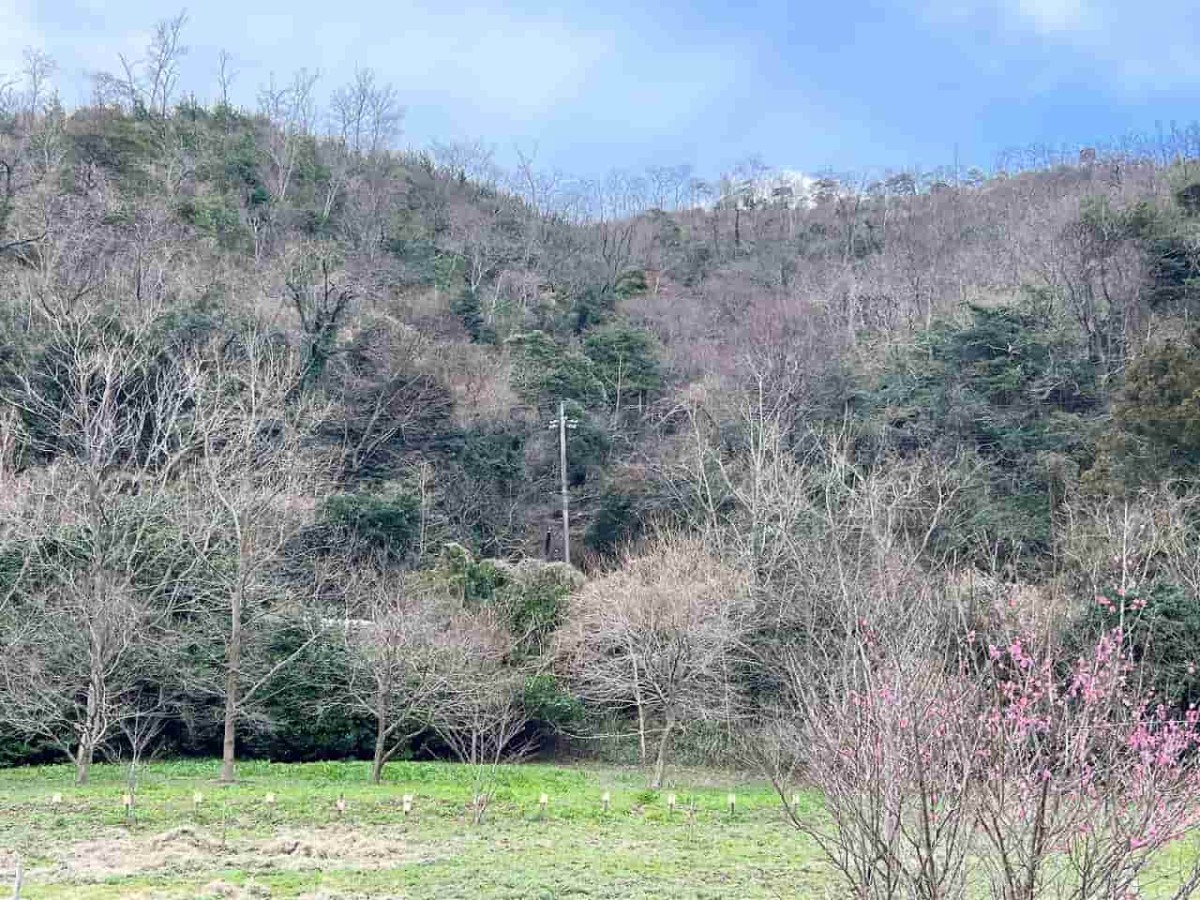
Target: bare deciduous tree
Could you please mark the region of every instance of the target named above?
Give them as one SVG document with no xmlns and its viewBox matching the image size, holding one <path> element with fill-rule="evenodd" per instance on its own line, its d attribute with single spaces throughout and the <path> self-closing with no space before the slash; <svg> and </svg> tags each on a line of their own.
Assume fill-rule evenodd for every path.
<svg viewBox="0 0 1200 900">
<path fill-rule="evenodd" d="M 398 101 L 394 87 L 389 84 L 378 84 L 374 71 L 368 68 L 356 70 L 354 80 L 333 93 L 331 106 L 336 134 L 348 151 L 355 156 L 372 157 L 388 149 L 398 133 L 404 112 Z"/>
<path fill-rule="evenodd" d="M 440 659 L 444 680 L 435 699 L 431 717 L 432 727 L 446 743 L 459 761 L 471 767 L 473 778 L 473 813 L 476 823 L 482 822 L 495 789 L 498 768 L 501 763 L 519 758 L 529 750 L 529 743 L 521 740 L 528 723 L 523 694 L 526 674 L 520 667 L 511 664 L 515 646 L 512 636 L 486 612 L 458 614 L 440 639 Z"/>
<path fill-rule="evenodd" d="M 678 731 L 699 720 L 728 722 L 740 715 L 740 688 L 732 674 L 751 620 L 745 577 L 716 560 L 697 539 L 663 538 L 643 553 L 626 555 L 621 568 L 589 583 L 572 600 L 569 617 L 559 638 L 559 653 L 583 697 L 607 707 L 635 712 L 644 761 L 651 720 L 658 720 L 658 737 L 650 783 L 656 790 L 662 783 L 670 742 Z"/>
<path fill-rule="evenodd" d="M 455 613 L 446 596 L 425 588 L 415 576 L 390 568 L 387 559 L 361 559 L 358 554 L 348 553 L 351 564 L 334 579 L 345 598 L 346 616 L 343 635 L 348 655 L 347 698 L 350 708 L 375 720 L 375 740 L 371 773 L 371 783 L 380 783 L 385 765 L 430 725 L 432 703 L 446 683 L 441 658 L 443 639 Z"/>
<path fill-rule="evenodd" d="M 4 398 L 20 411 L 27 426 L 26 441 L 38 451 L 61 456 L 54 466 L 11 478 L 16 504 L 5 537 L 22 562 L 0 611 L 13 616 L 0 666 L 5 696 L 0 712 L 17 731 L 42 736 L 73 756 L 79 783 L 86 782 L 95 755 L 131 715 L 141 711 L 139 685 L 157 666 L 173 641 L 174 617 L 196 561 L 178 549 L 172 537 L 174 509 L 167 482 L 187 448 L 186 414 L 195 386 L 182 368 L 156 369 L 137 343 L 117 339 L 106 345 L 84 340 L 70 345 L 55 378 L 19 380 Z M 76 334 L 64 320 L 65 334 Z"/>
<path fill-rule="evenodd" d="M 273 75 L 267 85 L 260 90 L 258 98 L 259 111 L 271 126 L 267 143 L 273 171 L 271 194 L 278 203 L 286 198 L 304 142 L 311 137 L 316 114 L 313 91 L 320 74 L 301 68 L 293 76 L 290 82 L 282 86 L 276 86 Z"/>
<path fill-rule="evenodd" d="M 305 439 L 322 415 L 321 408 L 309 403 L 287 401 L 288 385 L 294 380 L 297 362 L 293 354 L 273 345 L 264 336 L 246 334 L 236 352 L 221 347 L 206 362 L 210 368 L 194 412 L 196 436 L 201 448 L 190 475 L 188 535 L 210 576 L 216 612 L 222 621 L 217 640 L 223 652 L 219 682 L 210 686 L 224 701 L 222 781 L 235 780 L 237 724 L 277 677 L 299 658 L 323 632 L 320 616 L 310 617 L 313 632 L 297 649 L 278 660 L 258 653 L 273 610 L 299 602 L 270 572 L 282 549 L 309 519 L 325 489 L 328 460 L 306 452 Z"/>
<path fill-rule="evenodd" d="M 44 105 L 49 99 L 48 94 L 51 89 L 49 80 L 57 70 L 57 64 L 53 57 L 45 52 L 32 48 L 26 48 L 23 53 L 24 66 L 23 71 L 25 82 L 25 111 L 30 120 L 41 113 Z"/>
</svg>

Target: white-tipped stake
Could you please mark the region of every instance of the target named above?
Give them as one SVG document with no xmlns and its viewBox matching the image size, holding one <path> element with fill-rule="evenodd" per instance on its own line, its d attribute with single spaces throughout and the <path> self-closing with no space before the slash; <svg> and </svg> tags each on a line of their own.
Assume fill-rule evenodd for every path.
<svg viewBox="0 0 1200 900">
<path fill-rule="evenodd" d="M 548 805 L 548 796 L 546 793 L 542 793 L 539 798 L 539 805 L 540 809 L 543 814 L 545 813 Z"/>
<path fill-rule="evenodd" d="M 602 795 L 601 802 L 604 813 L 609 811 L 611 802 L 611 795 L 609 791 L 605 791 Z"/>
<path fill-rule="evenodd" d="M 52 795 L 51 800 L 51 804 L 57 806 L 61 805 L 63 802 L 63 795 L 57 792 Z"/>
<path fill-rule="evenodd" d="M 203 802 L 203 795 L 200 791 L 195 791 L 192 796 L 192 800 L 194 809 L 198 809 Z"/>
<path fill-rule="evenodd" d="M 669 793 L 667 796 L 667 805 L 670 812 L 674 812 L 676 808 L 677 802 L 676 793 Z"/>
<path fill-rule="evenodd" d="M 277 801 L 276 795 L 273 793 L 267 793 L 264 798 L 264 802 L 269 806 L 274 806 Z"/>
<path fill-rule="evenodd" d="M 122 798 L 122 806 L 126 809 L 132 808 L 133 803 L 133 797 L 130 793 L 125 793 Z"/>
<path fill-rule="evenodd" d="M 791 805 L 793 814 L 799 807 L 801 802 L 801 798 L 799 794 L 793 794 L 791 798 Z"/>
<path fill-rule="evenodd" d="M 346 809 L 346 802 L 343 796 L 339 796 L 336 802 L 335 807 L 339 817 L 343 815 Z"/>
<path fill-rule="evenodd" d="M 731 814 L 735 812 L 736 804 L 737 801 L 736 794 L 730 792 L 727 797 L 727 803 L 729 811 Z"/>
<path fill-rule="evenodd" d="M 402 807 L 403 813 L 406 817 L 411 814 L 413 806 L 413 794 L 405 794 L 402 798 Z"/>
</svg>

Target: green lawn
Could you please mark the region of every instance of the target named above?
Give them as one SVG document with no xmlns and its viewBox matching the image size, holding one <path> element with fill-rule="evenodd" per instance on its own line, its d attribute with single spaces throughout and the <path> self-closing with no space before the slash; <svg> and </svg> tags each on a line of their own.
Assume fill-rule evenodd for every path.
<svg viewBox="0 0 1200 900">
<path fill-rule="evenodd" d="M 0 770 L 0 856 L 17 850 L 26 861 L 25 898 L 196 898 L 200 897 L 347 898 L 750 898 L 821 897 L 831 894 L 829 873 L 808 842 L 784 823 L 777 798 L 764 785 L 733 781 L 706 772 L 679 772 L 667 791 L 645 792 L 643 775 L 629 770 L 525 765 L 501 768 L 484 823 L 475 825 L 470 807 L 477 788 L 471 768 L 439 763 L 394 763 L 383 786 L 369 786 L 364 763 L 330 763 L 303 765 L 244 763 L 237 786 L 217 786 L 215 762 L 173 762 L 152 765 L 141 776 L 136 826 L 125 825 L 123 769 L 98 766 L 88 788 L 74 788 L 69 767 Z M 404 793 L 415 795 L 414 811 L 407 819 L 400 808 Z M 736 811 L 728 812 L 727 795 L 736 792 Z M 601 796 L 611 793 L 610 811 L 602 811 Z M 668 792 L 677 795 L 677 810 L 668 809 Z M 538 803 L 543 792 L 549 799 L 544 814 Z M 204 795 L 199 807 L 192 806 L 195 791 Z"/>
</svg>

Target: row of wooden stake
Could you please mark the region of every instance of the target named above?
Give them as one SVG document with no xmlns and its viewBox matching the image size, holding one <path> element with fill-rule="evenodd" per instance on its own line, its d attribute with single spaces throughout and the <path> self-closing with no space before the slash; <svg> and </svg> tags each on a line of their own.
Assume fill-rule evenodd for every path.
<svg viewBox="0 0 1200 900">
<path fill-rule="evenodd" d="M 403 794 L 402 799 L 402 810 L 405 817 L 412 812 L 415 798 L 414 794 Z M 666 803 L 669 811 L 674 812 L 677 808 L 677 795 L 669 792 L 666 797 Z M 609 812 L 611 804 L 611 792 L 605 791 L 601 797 L 601 805 L 604 812 Z M 198 810 L 204 802 L 204 795 L 197 790 L 192 796 L 193 809 Z M 736 811 L 737 795 L 730 792 L 727 796 L 727 808 L 731 814 Z M 339 796 L 335 803 L 335 808 L 339 816 L 345 813 L 347 806 L 344 796 Z M 263 802 L 270 807 L 277 803 L 276 793 L 270 792 L 263 796 Z M 127 809 L 133 806 L 135 797 L 127 792 L 122 798 L 122 806 Z M 538 805 L 544 813 L 549 803 L 549 795 L 543 792 L 539 797 Z M 51 798 L 52 805 L 57 806 L 63 804 L 63 795 L 55 792 Z M 801 799 L 799 795 L 793 795 L 792 804 L 794 808 L 800 805 Z M 487 802 L 486 796 L 476 797 L 477 806 Z"/>
</svg>

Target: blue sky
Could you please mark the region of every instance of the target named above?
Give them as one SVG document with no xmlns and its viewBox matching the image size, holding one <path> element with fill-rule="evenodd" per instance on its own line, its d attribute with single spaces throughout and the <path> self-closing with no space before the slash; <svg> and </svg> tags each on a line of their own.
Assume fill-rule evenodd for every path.
<svg viewBox="0 0 1200 900">
<path fill-rule="evenodd" d="M 810 172 L 922 167 L 959 163 L 991 166 L 1001 150 L 1035 143 L 1079 145 L 1200 117 L 1200 5 L 1186 0 L 955 0 L 786 3 L 647 2 L 559 0 L 557 4 L 384 0 L 338 3 L 310 0 L 210 0 L 190 3 L 183 85 L 205 99 L 216 94 L 216 58 L 222 47 L 233 54 L 238 72 L 235 97 L 247 105 L 272 72 L 281 79 L 300 66 L 320 70 L 322 96 L 350 77 L 356 65 L 372 67 L 395 86 L 407 108 L 403 143 L 421 147 L 433 140 L 484 138 L 506 162 L 515 146 L 537 150 L 538 164 L 582 175 L 655 164 L 689 163 L 711 176 L 754 154 L 774 166 Z M 117 67 L 117 53 L 137 54 L 154 22 L 177 7 L 147 0 L 0 0 L 0 73 L 16 70 L 24 45 L 42 48 L 59 59 L 58 88 L 69 102 L 87 97 L 87 72 Z"/>
</svg>

